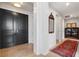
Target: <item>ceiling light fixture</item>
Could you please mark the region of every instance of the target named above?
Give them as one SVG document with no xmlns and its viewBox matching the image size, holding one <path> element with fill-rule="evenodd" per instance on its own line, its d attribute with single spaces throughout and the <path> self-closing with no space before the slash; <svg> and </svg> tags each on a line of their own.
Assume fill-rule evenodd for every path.
<svg viewBox="0 0 79 59">
<path fill-rule="evenodd" d="M 17 2 L 13 4 L 15 7 L 21 7 L 23 4 L 23 2 Z"/>
<path fill-rule="evenodd" d="M 14 6 L 19 7 L 21 7 L 21 5 L 16 3 L 15 2 Z"/>
<path fill-rule="evenodd" d="M 70 15 L 70 17 L 73 17 L 73 15 Z"/>
<path fill-rule="evenodd" d="M 69 6 L 71 4 L 67 2 L 66 5 L 67 6 Z"/>
</svg>

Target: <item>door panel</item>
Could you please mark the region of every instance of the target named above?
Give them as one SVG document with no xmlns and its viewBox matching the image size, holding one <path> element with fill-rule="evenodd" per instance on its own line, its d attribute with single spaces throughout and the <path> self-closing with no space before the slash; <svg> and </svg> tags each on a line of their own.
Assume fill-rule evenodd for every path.
<svg viewBox="0 0 79 59">
<path fill-rule="evenodd" d="M 1 37 L 2 39 L 1 30 L 1 26 L 0 28 L 0 48 L 2 48 L 2 40 Z M 0 26 L 1 24 L 1 18 L 0 20 Z"/>
<path fill-rule="evenodd" d="M 0 27 L 0 49 L 1 47 L 1 25 Z M 2 17 L 0 13 L 0 26 L 1 24 L 1 17 Z"/>
<path fill-rule="evenodd" d="M 2 47 L 6 47 L 11 46 L 8 44 L 13 44 L 13 14 L 12 16 L 11 11 L 3 10 L 1 12 L 2 17 L 1 20 L 1 31 L 2 39 L 1 37 L 2 43 Z"/>
<path fill-rule="evenodd" d="M 4 9 L 0 9 L 0 48 L 3 48 L 13 46 L 17 44 L 29 43 L 28 42 L 28 16 L 23 14 L 11 11 L 6 10 Z"/>
<path fill-rule="evenodd" d="M 17 15 L 15 15 L 14 20 L 14 29 L 15 35 L 14 36 L 16 44 L 27 43 L 28 43 L 28 24 L 27 26 L 28 22 L 26 18 L 27 17 L 21 14 L 17 13 Z M 27 34 L 27 35 L 26 36 L 26 34 Z M 27 39 L 26 40 L 26 38 L 27 38 Z"/>
</svg>

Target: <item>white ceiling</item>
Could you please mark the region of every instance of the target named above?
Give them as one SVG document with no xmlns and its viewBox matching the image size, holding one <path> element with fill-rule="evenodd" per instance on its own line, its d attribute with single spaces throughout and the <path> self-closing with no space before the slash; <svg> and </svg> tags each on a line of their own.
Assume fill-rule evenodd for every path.
<svg viewBox="0 0 79 59">
<path fill-rule="evenodd" d="M 50 2 L 49 4 L 51 8 L 59 12 L 62 16 L 71 15 L 75 16 L 79 16 L 79 2 L 68 2 L 71 4 L 68 6 L 66 6 L 66 2 Z"/>
<path fill-rule="evenodd" d="M 31 2 L 23 2 L 22 8 L 21 6 L 20 9 L 24 9 L 24 10 L 32 12 L 33 10 L 33 3 Z M 0 5 L 4 5 L 15 7 L 15 6 L 13 6 L 13 3 L 17 3 L 15 2 L 0 2 Z M 18 7 L 16 7 L 16 8 L 17 8 Z"/>
<path fill-rule="evenodd" d="M 71 15 L 75 16 L 79 16 L 79 2 L 68 2 L 71 4 L 68 6 L 66 6 L 66 2 L 49 2 L 49 4 L 50 8 L 54 9 L 56 11 L 62 15 L 62 16 Z M 22 8 L 21 6 L 20 8 L 22 9 L 33 12 L 33 2 L 23 2 Z M 6 5 L 16 7 L 12 5 L 12 2 L 0 2 L 0 5 Z"/>
</svg>

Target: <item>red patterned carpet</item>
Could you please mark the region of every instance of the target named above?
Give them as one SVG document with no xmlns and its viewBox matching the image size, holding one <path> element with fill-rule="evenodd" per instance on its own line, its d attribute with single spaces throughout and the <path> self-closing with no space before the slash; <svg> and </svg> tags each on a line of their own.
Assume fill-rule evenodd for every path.
<svg viewBox="0 0 79 59">
<path fill-rule="evenodd" d="M 78 45 L 78 42 L 77 41 L 67 40 L 65 41 L 61 44 L 55 48 L 51 50 L 51 51 L 64 57 L 74 57 L 76 53 Z"/>
</svg>

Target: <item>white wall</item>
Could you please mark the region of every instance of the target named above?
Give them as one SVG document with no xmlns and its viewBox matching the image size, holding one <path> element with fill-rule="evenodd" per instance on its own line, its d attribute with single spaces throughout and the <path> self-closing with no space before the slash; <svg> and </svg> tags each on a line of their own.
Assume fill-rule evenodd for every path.
<svg viewBox="0 0 79 59">
<path fill-rule="evenodd" d="M 0 4 L 0 8 L 4 8 L 5 9 L 10 10 L 21 13 L 28 15 L 28 22 L 29 26 L 28 24 L 29 29 L 28 27 L 29 34 L 29 38 L 28 36 L 29 40 L 29 43 L 33 43 L 33 29 L 32 31 L 33 27 L 33 13 L 23 9 L 19 8 L 17 8 L 13 6 L 6 4 Z"/>
<path fill-rule="evenodd" d="M 56 19 L 57 17 L 56 22 L 56 40 L 60 40 L 58 41 L 61 42 L 63 38 L 63 18 L 59 15 L 57 15 Z"/>
<path fill-rule="evenodd" d="M 48 36 L 48 16 L 49 12 L 48 3 L 46 2 L 38 2 L 34 3 L 34 52 L 37 54 L 46 54 L 46 51 L 47 53 L 49 46 L 48 48 L 49 44 L 48 41 L 49 43 Z"/>
<path fill-rule="evenodd" d="M 49 42 L 49 49 L 55 46 L 56 44 L 56 22 L 54 18 L 54 33 L 49 34 L 49 40 L 48 38 Z M 53 9 L 50 8 L 49 11 L 49 15 L 50 15 L 51 11 L 55 19 L 56 13 Z"/>
<path fill-rule="evenodd" d="M 62 17 L 61 17 L 59 13 L 58 13 L 52 9 L 50 7 L 49 14 L 52 12 L 52 14 L 53 14 L 55 19 L 54 20 L 54 33 L 49 34 L 49 48 L 52 48 L 56 46 L 56 40 L 62 41 L 60 40 L 62 40 L 64 35 L 62 34 L 64 33 L 63 30 L 63 22 L 64 22 Z"/>
<path fill-rule="evenodd" d="M 28 18 L 29 23 L 28 21 L 29 26 L 28 24 L 29 30 L 29 43 L 35 43 L 33 42 L 34 40 L 34 36 L 33 31 L 34 27 L 33 22 L 34 21 L 33 18 L 33 14 L 29 14 L 29 20 Z"/>
<path fill-rule="evenodd" d="M 64 27 L 65 29 L 64 24 L 64 18 L 62 18 L 62 38 L 64 41 L 65 35 L 64 36 L 65 32 L 64 34 L 65 30 Z"/>
</svg>

